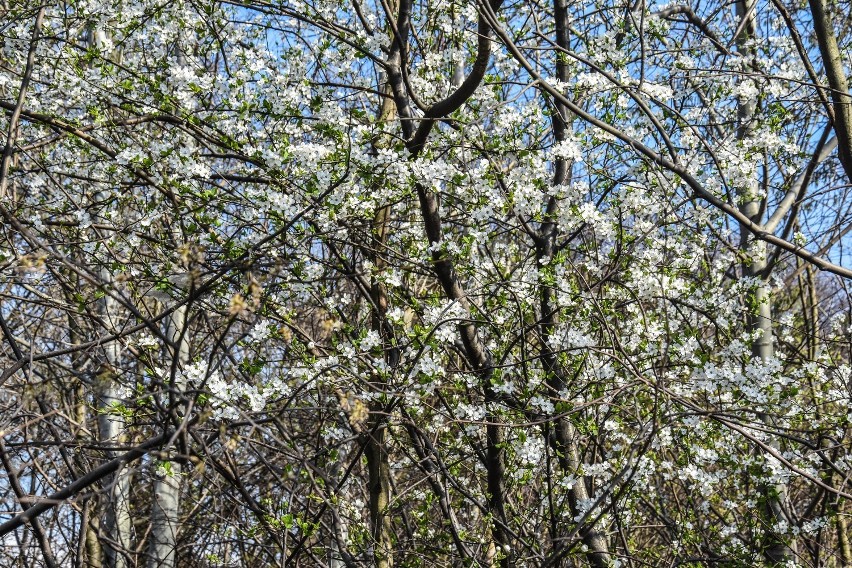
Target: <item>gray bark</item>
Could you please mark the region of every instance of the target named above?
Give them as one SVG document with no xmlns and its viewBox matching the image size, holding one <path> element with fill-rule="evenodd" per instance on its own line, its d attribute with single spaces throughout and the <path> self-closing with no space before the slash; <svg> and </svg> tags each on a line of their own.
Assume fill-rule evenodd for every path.
<svg viewBox="0 0 852 568">
<path fill-rule="evenodd" d="M 129 566 L 128 559 L 125 552 L 131 549 L 132 541 L 132 522 L 129 501 L 132 472 L 126 468 L 120 468 L 112 477 L 109 498 L 102 523 L 102 527 L 111 544 L 103 549 L 107 568 L 125 568 Z M 111 342 L 104 346 L 106 360 L 102 365 L 98 377 L 98 427 L 100 442 L 109 447 L 117 446 L 124 442 L 125 422 L 124 416 L 115 410 L 115 406 L 122 403 L 120 386 L 117 382 L 122 364 L 119 342 Z M 119 307 L 115 299 L 107 293 L 101 301 L 102 316 L 109 332 L 113 333 L 118 327 Z M 101 278 L 107 287 L 113 282 L 109 271 L 102 269 Z M 114 459 L 118 453 L 109 449 L 106 453 L 110 459 Z"/>
<path fill-rule="evenodd" d="M 174 568 L 177 564 L 177 539 L 180 522 L 180 496 L 182 467 L 179 462 L 170 460 L 163 464 L 168 474 L 157 476 L 153 487 L 150 540 L 148 550 L 148 568 Z M 187 321 L 187 311 L 185 306 L 181 306 L 172 313 L 168 322 L 166 336 L 174 347 L 172 354 L 173 364 L 177 366 L 175 384 L 169 386 L 170 390 L 179 395 L 184 389 L 180 372 L 189 360 L 189 347 L 184 329 Z"/>
<path fill-rule="evenodd" d="M 752 357 L 764 361 L 774 358 L 775 353 L 772 326 L 773 315 L 770 288 L 768 284 L 766 243 L 755 238 L 744 226 L 741 230 L 742 244 L 747 256 L 742 266 L 743 277 L 753 278 L 756 283 L 750 297 L 749 313 L 746 324 L 747 330 L 757 336 L 752 345 Z M 769 565 L 773 566 L 786 564 L 794 558 L 794 552 L 784 539 L 774 534 L 774 525 L 789 521 L 785 506 L 788 500 L 786 484 L 779 483 L 761 487 L 764 501 L 763 520 L 767 534 L 764 553 Z M 736 4 L 736 14 L 740 23 L 736 39 L 738 50 L 748 59 L 755 55 L 747 42 L 754 36 L 756 28 L 755 23 L 756 7 L 755 0 L 739 0 Z M 761 225 L 765 211 L 763 201 L 756 189 L 758 180 L 754 180 L 753 187 L 740 188 L 740 210 L 751 222 Z M 737 140 L 744 141 L 752 134 L 754 123 L 755 102 L 740 100 L 738 106 L 738 119 Z M 772 417 L 761 412 L 760 419 L 770 428 L 774 426 Z M 778 440 L 773 437 L 768 442 L 771 447 L 778 449 Z"/>
</svg>

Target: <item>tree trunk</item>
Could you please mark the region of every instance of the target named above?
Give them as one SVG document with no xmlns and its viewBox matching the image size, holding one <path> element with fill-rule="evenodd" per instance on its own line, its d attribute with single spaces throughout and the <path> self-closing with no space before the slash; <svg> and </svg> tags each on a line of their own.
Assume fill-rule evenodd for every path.
<svg viewBox="0 0 852 568">
<path fill-rule="evenodd" d="M 129 566 L 127 554 L 132 548 L 132 523 L 129 502 L 132 473 L 128 468 L 121 468 L 110 478 L 111 488 L 108 494 L 109 498 L 102 522 L 102 527 L 110 542 L 104 549 L 105 560 L 107 568 L 125 568 Z M 125 426 L 124 416 L 116 410 L 116 406 L 122 403 L 120 386 L 117 382 L 122 366 L 119 342 L 113 341 L 104 346 L 106 360 L 102 364 L 98 374 L 98 428 L 101 445 L 116 446 L 124 442 Z M 112 333 L 118 328 L 119 307 L 114 299 L 108 293 L 101 301 L 102 316 L 107 327 L 107 332 Z M 110 287 L 113 278 L 105 268 L 100 275 L 104 286 Z M 106 454 L 110 460 L 118 456 L 118 452 L 107 450 Z"/>
<path fill-rule="evenodd" d="M 812 16 L 812 21 L 830 90 L 832 102 L 834 130 L 839 142 L 838 147 L 839 158 L 848 178 L 852 182 L 852 95 L 850 95 L 848 82 L 843 65 L 843 60 L 828 10 L 828 0 L 809 0 Z"/>
<path fill-rule="evenodd" d="M 151 529 L 148 553 L 148 568 L 174 568 L 177 564 L 177 537 L 180 521 L 180 509 L 181 463 L 172 460 L 168 460 L 163 463 L 154 483 L 151 516 Z M 189 347 L 186 337 L 187 310 L 185 305 L 174 310 L 169 319 L 166 336 L 174 347 L 172 364 L 177 366 L 175 377 L 175 384 L 169 385 L 170 399 L 176 400 L 184 389 L 180 372 L 189 360 Z"/>
<path fill-rule="evenodd" d="M 365 455 L 368 467 L 368 485 L 372 535 L 374 551 L 374 563 L 377 568 L 392 568 L 394 559 L 392 520 L 387 511 L 391 496 L 390 467 L 386 442 L 388 425 L 388 418 L 384 412 L 384 405 L 379 402 L 372 402 L 365 435 Z M 397 350 L 392 344 L 392 335 L 387 319 L 389 300 L 386 286 L 377 276 L 385 266 L 385 249 L 387 245 L 391 208 L 388 204 L 376 210 L 371 227 L 369 246 L 365 251 L 365 255 L 372 262 L 375 273 L 371 278 L 370 298 L 372 303 L 371 329 L 379 334 L 385 361 L 391 367 L 397 366 L 398 360 Z M 385 79 L 379 86 L 379 91 L 385 95 L 380 99 L 377 114 L 377 122 L 381 127 L 394 119 L 396 115 L 390 82 Z M 388 146 L 391 140 L 380 136 L 372 141 L 373 151 Z M 397 16 L 400 8 L 398 1 L 391 0 L 389 15 Z M 400 55 L 396 52 L 389 55 L 389 64 L 398 63 Z M 380 384 L 378 389 L 385 390 L 387 385 Z M 394 34 L 389 33 L 392 43 Z"/>
<path fill-rule="evenodd" d="M 565 381 L 555 354 L 550 347 L 550 339 L 559 320 L 558 308 L 554 305 L 553 290 L 549 285 L 542 283 L 539 287 L 539 298 L 541 314 L 539 328 L 541 341 L 540 354 L 542 365 L 547 377 L 551 394 L 556 395 L 565 387 Z M 577 434 L 569 418 L 561 416 L 555 419 L 555 432 L 550 433 L 545 443 L 551 444 L 557 455 L 557 460 L 564 474 L 579 475 L 581 467 L 577 447 Z M 557 229 L 554 221 L 559 207 L 556 198 L 550 197 L 540 229 L 536 251 L 538 267 L 551 266 Z M 588 552 L 587 557 L 590 565 L 596 568 L 606 568 L 611 562 L 607 542 L 604 533 L 592 526 L 579 531 Z M 557 45 L 563 49 L 569 49 L 567 0 L 554 0 L 555 38 Z M 568 138 L 569 110 L 557 102 L 552 121 L 555 140 L 561 142 Z M 574 517 L 579 513 L 578 504 L 590 498 L 584 479 L 581 475 L 569 492 L 569 506 Z M 570 181 L 571 164 L 562 158 L 555 161 L 554 185 L 560 185 Z M 568 81 L 567 67 L 559 56 L 556 65 L 556 76 L 561 81 Z"/>
<path fill-rule="evenodd" d="M 370 509 L 374 554 L 374 563 L 377 568 L 393 568 L 393 551 L 391 518 L 387 513 L 390 497 L 390 482 L 389 465 L 385 442 L 387 429 L 384 419 L 380 414 L 372 414 L 368 434 L 367 447 L 365 451 L 368 465 Z"/>
<path fill-rule="evenodd" d="M 745 227 L 741 227 L 741 243 L 746 256 L 742 266 L 743 278 L 753 279 L 755 283 L 749 298 L 749 312 L 746 324 L 747 331 L 757 337 L 753 340 L 751 352 L 753 358 L 768 361 L 775 357 L 772 326 L 773 316 L 770 287 L 768 283 L 766 243 L 754 238 Z M 765 529 L 768 535 L 765 544 L 764 553 L 769 564 L 773 566 L 782 565 L 793 559 L 793 552 L 788 544 L 774 532 L 777 525 L 788 523 L 788 516 L 785 511 L 787 499 L 787 488 L 784 483 L 761 487 L 764 501 L 763 513 Z M 740 30 L 737 40 L 738 49 L 748 61 L 755 56 L 748 43 L 755 33 L 755 0 L 739 0 L 736 4 L 736 13 Z M 739 188 L 740 211 L 754 223 L 762 224 L 764 211 L 763 201 L 756 188 L 758 180 L 754 180 L 752 187 Z M 755 111 L 755 101 L 741 99 L 738 103 L 738 118 L 737 139 L 741 143 L 749 138 L 754 128 L 753 118 Z M 758 417 L 770 428 L 774 427 L 772 416 L 761 412 Z M 773 448 L 780 447 L 776 438 L 768 441 Z"/>
<path fill-rule="evenodd" d="M 850 544 L 850 532 L 847 520 L 841 510 L 836 519 L 836 528 L 838 536 L 842 568 L 852 568 L 852 544 Z"/>
</svg>

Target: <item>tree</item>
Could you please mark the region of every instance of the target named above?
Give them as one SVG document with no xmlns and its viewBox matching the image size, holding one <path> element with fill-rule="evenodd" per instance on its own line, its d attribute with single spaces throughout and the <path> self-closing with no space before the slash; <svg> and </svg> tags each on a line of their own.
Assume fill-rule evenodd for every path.
<svg viewBox="0 0 852 568">
<path fill-rule="evenodd" d="M 848 184 L 851 180 L 848 62 L 849 22 L 831 3 L 744 2 L 664 5 L 610 2 L 274 2 L 112 2 L 4 6 L 0 86 L 5 144 L 0 171 L 3 357 L 3 497 L 10 512 L 0 526 L 9 565 L 142 566 L 431 566 L 850 565 L 849 498 L 851 306 L 847 289 Z"/>
</svg>

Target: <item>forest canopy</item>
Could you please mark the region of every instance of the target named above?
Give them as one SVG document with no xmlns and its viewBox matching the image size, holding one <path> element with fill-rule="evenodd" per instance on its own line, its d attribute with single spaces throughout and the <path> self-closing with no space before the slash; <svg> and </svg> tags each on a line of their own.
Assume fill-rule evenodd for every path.
<svg viewBox="0 0 852 568">
<path fill-rule="evenodd" d="M 848 233 L 852 227 L 852 17 L 848 0 L 532 1 L 484 0 L 78 0 L 50 3 L 3 0 L 0 26 L 0 566 L 57 568 L 449 567 L 852 566 L 852 260 Z"/>
</svg>

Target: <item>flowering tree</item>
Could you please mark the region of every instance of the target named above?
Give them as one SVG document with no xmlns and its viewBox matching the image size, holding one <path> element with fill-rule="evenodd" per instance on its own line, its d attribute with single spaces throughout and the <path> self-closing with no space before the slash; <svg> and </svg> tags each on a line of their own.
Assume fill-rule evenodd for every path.
<svg viewBox="0 0 852 568">
<path fill-rule="evenodd" d="M 4 6 L 0 84 L 4 146 L 0 171 L 3 435 L 1 439 L 4 563 L 26 566 L 429 566 L 852 565 L 849 522 L 852 317 L 845 250 L 852 169 L 847 15 L 821 0 L 687 4 L 385 1 L 112 2 Z"/>
</svg>

